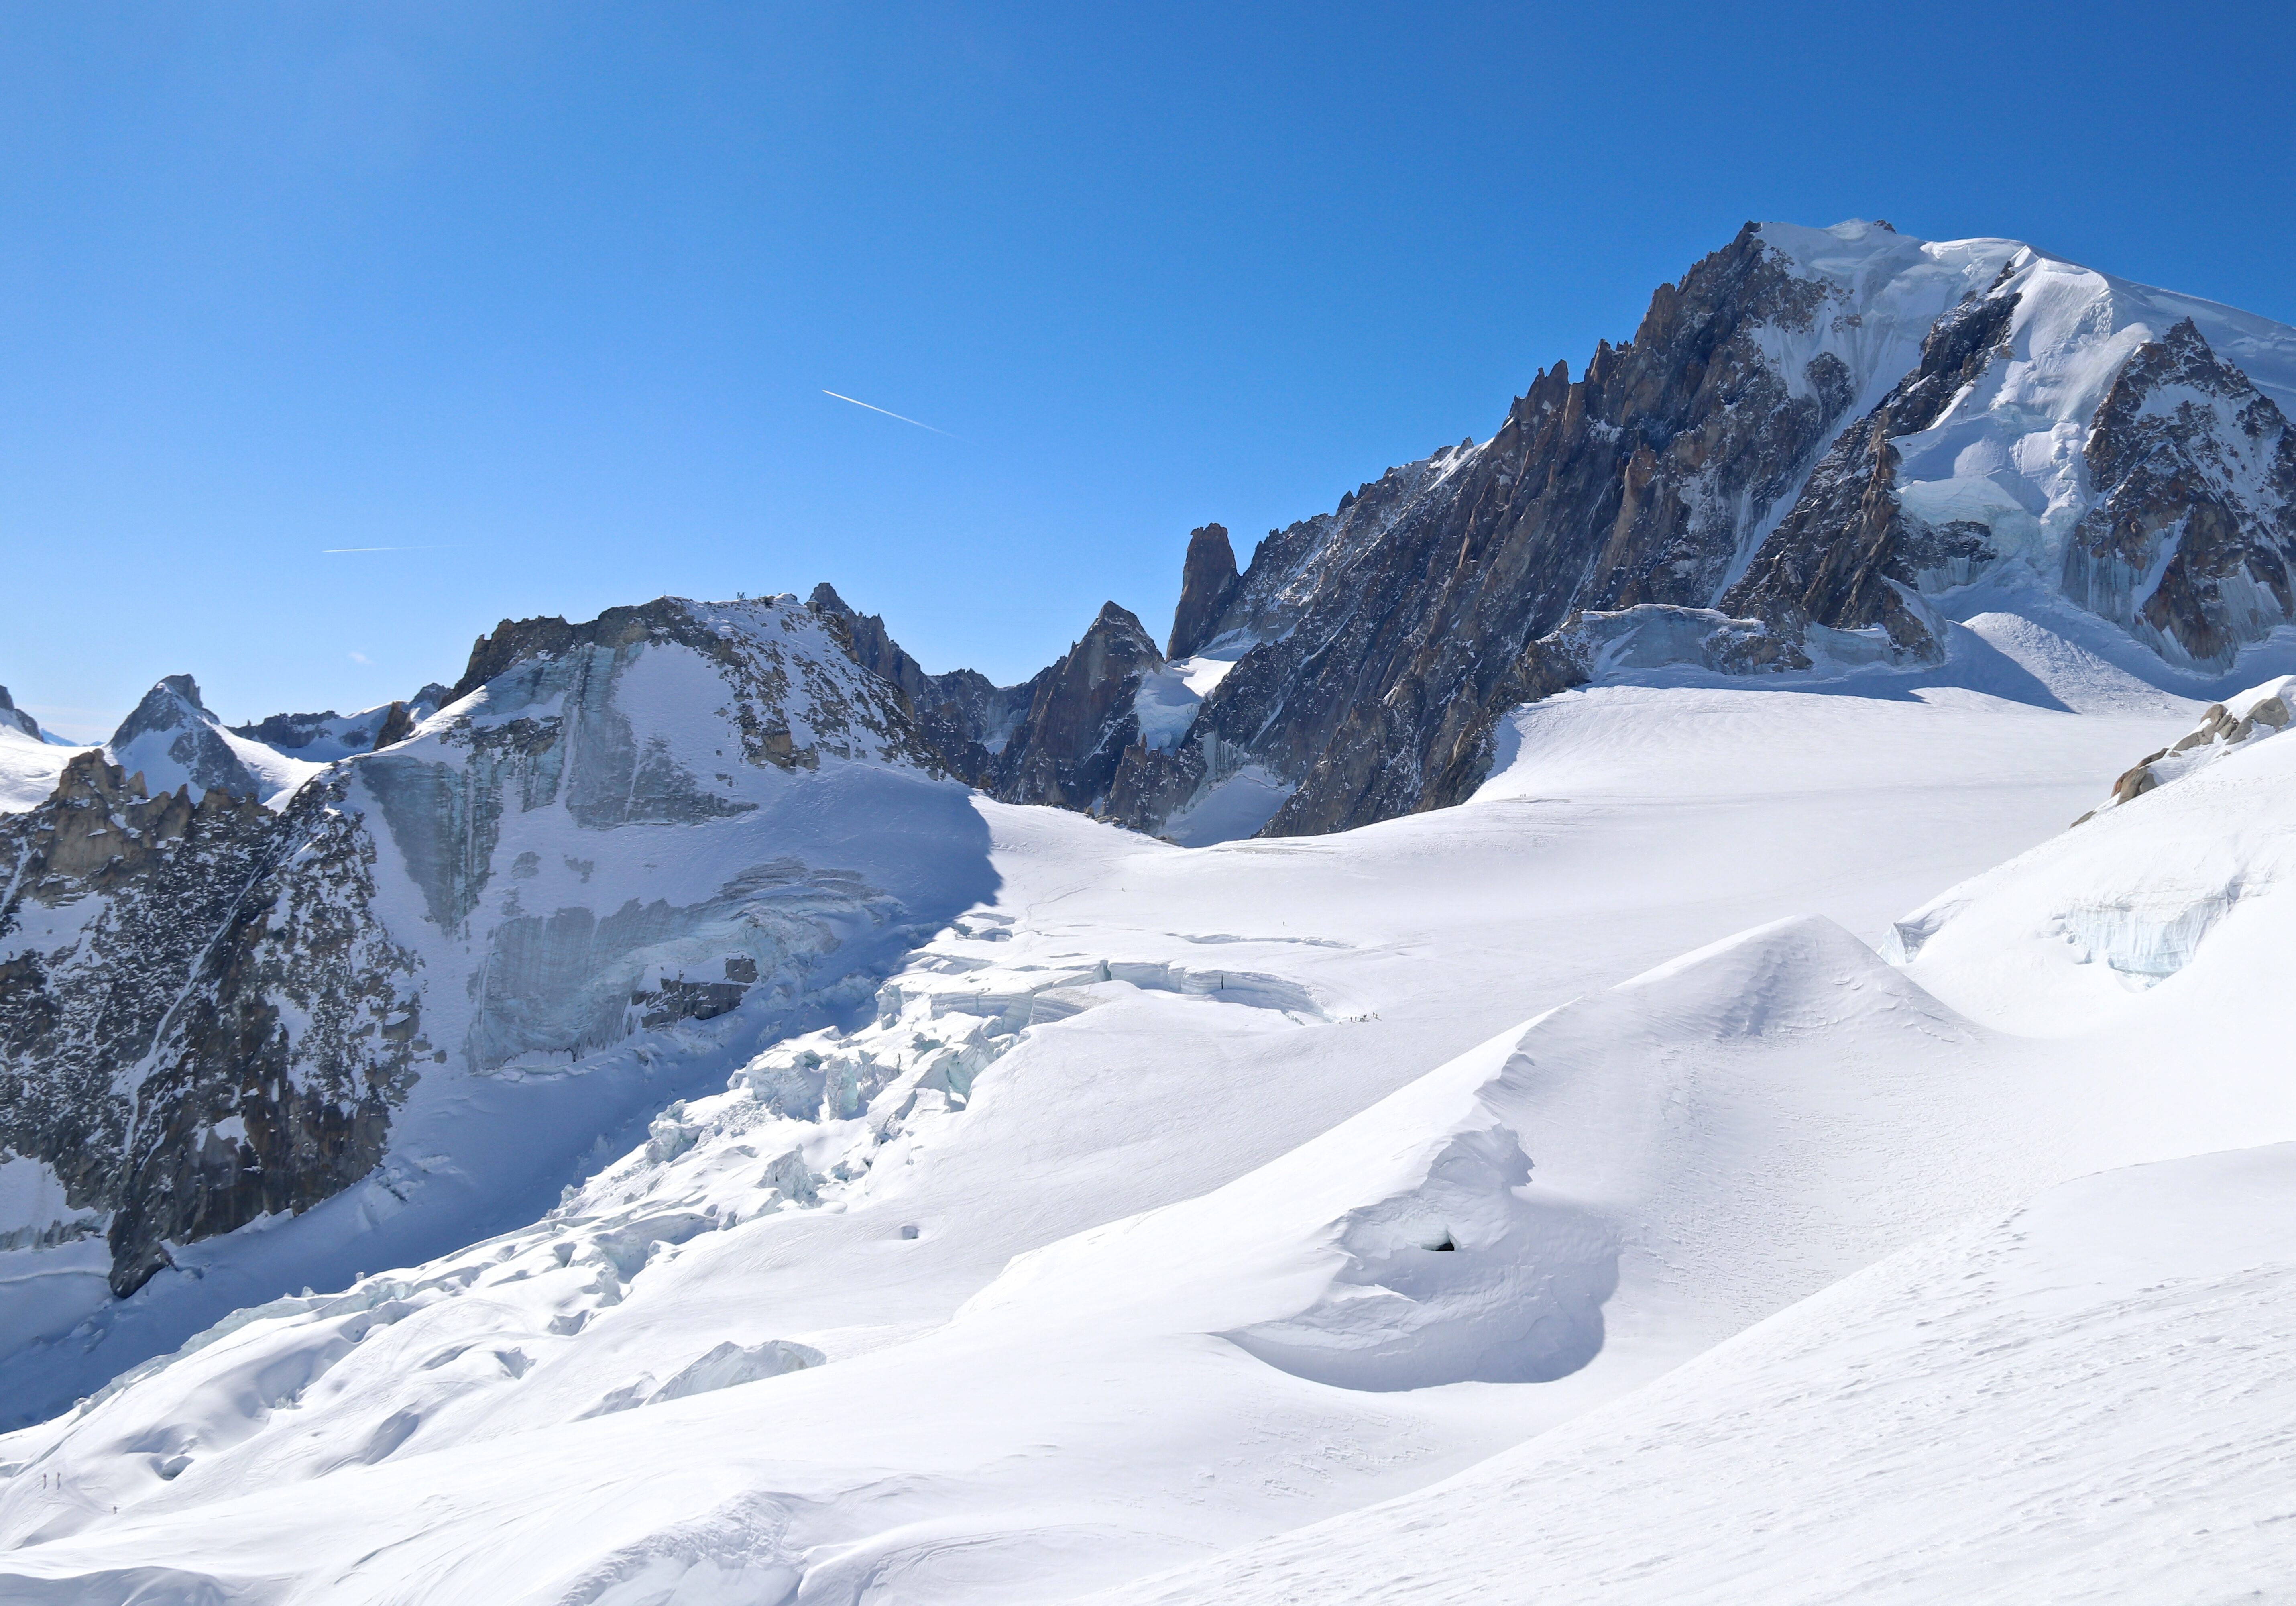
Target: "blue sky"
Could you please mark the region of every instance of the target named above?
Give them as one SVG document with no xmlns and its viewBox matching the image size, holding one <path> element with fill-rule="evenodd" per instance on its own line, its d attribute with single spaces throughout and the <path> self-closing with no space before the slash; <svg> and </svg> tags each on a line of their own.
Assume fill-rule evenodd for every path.
<svg viewBox="0 0 2296 1606">
<path fill-rule="evenodd" d="M 1434 445 L 1488 434 L 1538 366 L 1630 335 L 1652 290 L 1753 218 L 1887 218 L 1910 234 L 2012 235 L 2095 266 L 2296 321 L 2289 8 L 2076 5 L 999 5 L 39 4 L 0 7 L 0 683 L 66 733 L 101 735 L 157 676 L 189 670 L 226 718 L 372 704 L 458 674 L 473 636 L 505 617 L 833 582 L 934 670 L 968 664 L 1010 681 L 1049 662 L 1111 597 L 1163 632 L 1189 526 L 1216 518 L 1250 541 Z M 938 434 L 827 398 L 827 389 L 927 422 Z"/>
</svg>

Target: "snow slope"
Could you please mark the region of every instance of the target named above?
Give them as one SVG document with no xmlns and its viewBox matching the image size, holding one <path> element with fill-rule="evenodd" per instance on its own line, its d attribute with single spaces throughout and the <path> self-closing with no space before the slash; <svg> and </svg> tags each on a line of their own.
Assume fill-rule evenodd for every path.
<svg viewBox="0 0 2296 1606">
<path fill-rule="evenodd" d="M 2282 887 L 2290 753 L 2254 739 L 1948 892 L 1893 927 L 1894 968 L 1862 953 L 1830 956 L 1842 1001 L 1821 1032 L 1792 1018 L 1798 990 L 1824 981 L 1830 961 L 1786 957 L 1767 978 L 1747 965 L 1785 934 L 1754 934 L 1619 989 L 1671 992 L 1737 949 L 1745 980 L 1721 991 L 1740 1018 L 1702 1022 L 1694 1081 L 1705 1085 L 1746 1039 L 1773 1076 L 1806 1058 L 1848 1120 L 1824 1145 L 1821 1166 L 1839 1166 L 1828 1209 L 1765 1244 L 1756 1264 L 1776 1272 L 1931 1193 L 1953 1215 L 2084 1172 L 2022 1210 L 1948 1231 L 1805 1300 L 1605 1408 L 1420 1495 L 1110 1594 L 1111 1602 L 1578 1600 L 1741 1602 L 2090 1599 L 2185 1601 L 2270 1598 L 2286 1572 L 2277 1529 L 2295 1511 L 2283 1471 L 2296 1429 L 2296 1399 L 2280 1363 L 2296 1308 L 2286 1224 L 2296 1197 L 2296 1098 L 2272 1010 L 2296 918 Z M 1652 1226 L 1722 1215 L 1735 1238 L 1804 1166 L 1753 1164 L 1685 1211 L 1641 1212 L 1652 1298 L 1637 1299 L 1632 1238 L 1590 1378 L 1633 1349 L 1637 1311 L 1662 1311 L 1659 1338 L 1686 1338 L 1700 1306 L 1677 1292 L 1713 1279 L 1716 1245 Z M 1653 1077 L 1616 1079 L 1618 1050 L 1636 1034 L 1610 1026 L 1588 1040 L 1613 1061 L 1578 1133 L 1635 1130 L 1614 1112 L 1638 1087 L 1656 1097 L 1638 1125 L 1683 1130 L 1682 1152 L 1643 1140 L 1668 1185 L 1697 1194 L 1696 1167 L 1731 1154 L 1744 1118 Z M 1611 1150 L 1595 1166 L 1533 1175 L 1613 1198 L 1637 1157 Z M 1481 1097 L 1494 1106 L 1538 1067 L 1543 1021 Z M 2259 1142 L 2280 1146 L 2125 1170 L 2103 1168 Z M 1857 991 L 1885 1000 L 1893 1022 L 1859 1026 Z M 1857 1156 L 1859 1139 L 1882 1139 L 1887 1158 Z M 2251 707 L 2276 690 L 2272 682 L 2229 702 Z"/>
<path fill-rule="evenodd" d="M 0 721 L 0 812 L 17 812 L 35 806 L 53 794 L 65 764 L 81 749 L 56 745 L 24 732 L 14 725 Z"/>
<path fill-rule="evenodd" d="M 2296 1147 L 2282 1145 L 2106 1172 L 1921 1243 L 1760 1323 L 1642 1390 L 1418 1495 L 1095 1599 L 1105 1602 L 1282 1606 L 1599 1600 L 1630 1603 L 2037 1602 L 2276 1600 L 2288 1579 L 2285 1531 L 2296 1508 L 2285 1466 L 2296 1448 L 2296 1383 L 2284 1360 L 2296 1332 L 2296 1272 L 2285 1227 L 2296 1207 Z"/>
<path fill-rule="evenodd" d="M 259 1289 L 261 1265 L 216 1265 L 243 1305 L 293 1295 L 75 1412 L 0 1440 L 0 1532 L 22 1598 L 149 1577 L 246 1601 L 1015 1601 L 1062 1599 L 1398 1497 L 1636 1390 L 1704 1348 L 1962 1219 L 2095 1167 L 2296 1132 L 2278 1073 L 2243 1050 L 2164 1087 L 2156 1034 L 2036 1042 L 1959 1012 L 1872 951 L 1905 909 L 2061 828 L 2120 764 L 2191 728 L 2190 704 L 2061 712 L 1964 686 L 1851 680 L 1830 686 L 1589 688 L 1511 715 L 1505 766 L 1469 805 L 1336 836 L 1181 850 L 1055 812 L 973 801 L 997 890 L 919 951 L 881 993 L 875 1023 L 770 1048 L 712 1098 L 689 1098 L 543 1220 L 334 1297 Z M 2020 651 L 2042 671 L 2083 659 L 2026 638 Z M 373 1190 L 310 1213 L 376 1208 Z M 42 1351 L 66 1377 L 74 1344 Z"/>
</svg>

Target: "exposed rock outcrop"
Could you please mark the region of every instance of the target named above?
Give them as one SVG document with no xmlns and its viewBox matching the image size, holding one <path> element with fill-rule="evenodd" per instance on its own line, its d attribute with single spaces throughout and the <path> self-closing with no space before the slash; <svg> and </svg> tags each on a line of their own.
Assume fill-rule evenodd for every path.
<svg viewBox="0 0 2296 1606">
<path fill-rule="evenodd" d="M 988 776 L 990 790 L 1011 801 L 1095 810 L 1103 802 L 1127 750 L 1139 744 L 1139 725 L 1132 706 L 1144 676 L 1163 665 L 1164 658 L 1136 617 L 1111 601 L 1104 605 L 1093 624 L 1062 659 L 1031 680 L 1027 712 Z"/>
<path fill-rule="evenodd" d="M 2099 498 L 2067 543 L 2062 580 L 2071 599 L 2130 630 L 2173 661 L 2216 670 L 2229 666 L 2240 648 L 2292 618 L 2291 563 L 2296 560 L 2296 438 L 2280 408 L 2241 370 L 2219 358 L 2189 317 L 2133 353 L 2099 408 L 2084 455 Z"/>
<path fill-rule="evenodd" d="M 999 688 L 978 672 L 965 668 L 931 676 L 892 639 L 880 616 L 857 614 L 826 581 L 816 585 L 806 605 L 843 630 L 848 648 L 857 663 L 899 689 L 921 735 L 948 772 L 974 784 L 986 784 L 995 757 L 1003 751 L 1029 705 L 1030 686 Z"/>
<path fill-rule="evenodd" d="M 2148 754 L 2116 778 L 2104 803 L 2071 823 L 2076 826 L 2228 758 L 2243 747 L 2290 729 L 2296 718 L 2296 676 L 2278 678 L 2205 707 L 2197 727 L 2168 746 Z"/>
<path fill-rule="evenodd" d="M 371 747 L 376 750 L 394 745 L 411 736 L 421 717 L 404 702 L 394 701 L 387 706 L 382 719 L 378 725 Z"/>
<path fill-rule="evenodd" d="M 816 587 L 807 606 L 842 632 L 853 660 L 899 692 L 939 769 L 1008 802 L 1051 804 L 1106 815 L 1120 768 L 1144 759 L 1136 702 L 1144 679 L 1166 662 L 1137 617 L 1111 601 L 1060 660 L 1021 685 L 1001 688 L 971 670 L 929 676 L 890 636 L 879 616 L 857 614 L 826 582 Z"/>
<path fill-rule="evenodd" d="M 327 762 L 386 746 L 405 738 L 419 722 L 453 700 L 448 688 L 431 682 L 410 698 L 344 715 L 329 710 L 310 713 L 277 713 L 250 724 L 230 727 L 230 732 L 295 757 Z"/>
<path fill-rule="evenodd" d="M 1223 525 L 1212 523 L 1192 531 L 1183 568 L 1182 587 L 1165 655 L 1171 659 L 1189 658 L 1208 645 L 1241 579 L 1227 531 Z"/>
<path fill-rule="evenodd" d="M 299 1210 L 368 1172 L 381 1154 L 387 1108 L 410 1087 L 421 1042 L 410 957 L 384 934 L 372 910 L 373 850 L 324 786 L 309 788 L 280 815 L 220 787 L 146 796 L 141 781 L 93 752 L 72 760 L 54 796 L 39 809 L 0 820 L 0 860 L 13 869 L 0 915 L 0 1147 L 53 1166 L 73 1208 L 109 1211 L 114 1290 L 127 1294 L 168 1261 L 164 1245 L 226 1231 L 268 1212 Z"/>
<path fill-rule="evenodd" d="M 644 1030 L 690 1030 L 741 1011 L 755 1033 L 776 1009 L 792 1009 L 920 919 L 946 918 L 935 899 L 977 897 L 958 844 L 936 852 L 940 835 L 978 825 L 927 772 L 935 762 L 891 685 L 859 670 L 819 616 L 791 603 L 705 605 L 668 599 L 587 621 L 509 623 L 479 643 L 467 708 L 416 729 L 406 704 L 395 705 L 406 738 L 322 768 L 269 807 L 209 753 L 277 754 L 217 727 L 186 678 L 163 683 L 121 733 L 130 755 L 152 745 L 186 778 L 166 792 L 100 752 L 76 756 L 45 803 L 0 820 L 0 1159 L 24 1157 L 53 1171 L 74 1217 L 37 1241 L 95 1229 L 109 1232 L 113 1289 L 126 1295 L 170 1263 L 170 1249 L 334 1197 L 384 1164 L 419 1076 L 491 1076 L 519 1062 L 562 1066 Z M 898 842 L 879 850 L 867 820 L 873 786 L 880 813 L 908 809 Z"/>
<path fill-rule="evenodd" d="M 1459 800 L 1482 777 L 1492 721 L 1517 684 L 1545 671 L 1519 668 L 1530 646 L 1577 612 L 1641 605 L 1710 606 L 1741 552 L 1747 531 L 1792 491 L 1856 397 L 1848 368 L 1824 350 L 1784 372 L 1767 351 L 1772 331 L 1812 333 L 1829 310 L 1832 289 L 1798 276 L 1753 226 L 1656 296 L 1633 342 L 1601 347 L 1578 381 L 1560 364 L 1540 375 L 1488 442 L 1447 449 L 1352 492 L 1335 512 L 1269 535 L 1214 619 L 1190 622 L 1189 640 L 1232 631 L 1258 641 L 1206 700 L 1180 754 L 1134 766 L 1113 812 L 1144 829 L 1156 829 L 1181 787 L 1203 788 L 1250 763 L 1297 785 L 1267 831 L 1286 836 L 1336 829 Z"/>
<path fill-rule="evenodd" d="M 1880 630 L 1893 655 L 1932 660 L 1941 655 L 1936 616 L 1919 599 L 1923 571 L 1947 572 L 1958 561 L 1964 575 L 1994 556 L 1982 526 L 1959 525 L 1939 531 L 1906 519 L 1896 489 L 1899 458 L 1890 439 L 1927 430 L 1994 357 L 2007 333 L 2019 295 L 2009 290 L 1965 302 L 1941 317 L 1923 342 L 1921 363 L 1871 413 L 1844 432 L 1810 475 L 1793 507 L 1761 547 L 1746 575 L 1719 599 L 1725 614 L 1761 618 L 1790 637 L 1803 637 L 1812 626 L 1841 631 Z"/>
<path fill-rule="evenodd" d="M 1874 223 L 1824 230 L 1754 225 L 1655 296 L 1632 342 L 1600 346 L 1577 381 L 1561 363 L 1539 374 L 1489 441 L 1444 448 L 1348 493 L 1333 512 L 1268 533 L 1241 573 L 1220 525 L 1191 532 L 1168 650 L 1187 666 L 1160 677 L 1142 716 L 1114 694 L 1089 702 L 1099 729 L 1061 733 L 1062 762 L 1096 755 L 1072 782 L 1027 759 L 1021 734 L 987 766 L 959 738 L 936 737 L 948 768 L 1014 801 L 1060 803 L 1160 834 L 1234 784 L 1280 803 L 1263 833 L 1310 835 L 1457 802 L 1485 775 L 1498 714 L 1539 688 L 1674 668 L 1736 675 L 1933 663 L 1947 652 L 1948 592 L 2016 571 L 2127 628 L 2174 664 L 2218 671 L 2296 613 L 2296 449 L 2282 408 L 2296 391 L 2296 331 L 2125 284 L 2005 240 L 1921 243 Z M 858 656 L 918 695 L 919 686 L 873 620 Z M 2211 348 L 2205 328 L 2269 371 L 2274 390 Z M 1109 694 L 1131 682 L 1130 662 L 1110 671 Z"/>
</svg>

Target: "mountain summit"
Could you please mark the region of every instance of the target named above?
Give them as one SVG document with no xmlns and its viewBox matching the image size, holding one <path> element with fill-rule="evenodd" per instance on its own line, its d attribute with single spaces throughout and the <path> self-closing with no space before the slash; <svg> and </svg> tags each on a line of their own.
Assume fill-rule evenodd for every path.
<svg viewBox="0 0 2296 1606">
<path fill-rule="evenodd" d="M 1231 792 L 1260 800 L 1242 819 L 1272 836 L 1321 833 L 1458 802 L 1488 772 L 1494 722 L 1504 710 L 1617 666 L 1767 674 L 1939 663 L 1959 599 L 2008 587 L 2062 599 L 2120 628 L 2172 669 L 2221 673 L 2296 610 L 2296 446 L 2283 408 L 2296 404 L 2296 332 L 2226 308 L 2129 284 L 2007 240 L 1928 241 L 1853 221 L 1825 229 L 1756 223 L 1655 295 L 1632 341 L 1599 346 L 1578 380 L 1560 363 L 1539 374 L 1487 441 L 1446 448 L 1347 493 L 1334 511 L 1269 533 L 1240 574 L 1220 525 L 1192 534 L 1168 647 L 1198 696 L 1179 740 L 1164 745 L 1106 726 L 1099 745 L 1124 749 L 1103 793 L 1054 792 L 1021 770 L 975 775 L 1003 797 L 1065 803 L 1186 842 L 1192 818 L 1235 815 Z"/>
</svg>

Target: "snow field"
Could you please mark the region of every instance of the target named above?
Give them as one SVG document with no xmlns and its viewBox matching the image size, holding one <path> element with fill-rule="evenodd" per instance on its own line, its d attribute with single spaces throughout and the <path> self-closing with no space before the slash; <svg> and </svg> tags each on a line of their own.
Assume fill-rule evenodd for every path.
<svg viewBox="0 0 2296 1606">
<path fill-rule="evenodd" d="M 2284 1358 L 2296 1330 L 2296 1275 L 2284 1226 L 2296 1208 L 2296 1148 L 2284 1144 L 2110 1172 L 2059 1186 L 2026 1206 L 1929 1239 L 1744 1331 L 1638 1391 L 1422 1493 L 1093 1599 L 1108 1606 L 1216 1601 L 1244 1606 L 1411 1601 L 1416 1606 L 1512 1602 L 1728 1602 L 2133 1601 L 2164 1603 L 2274 1599 L 2287 1581 L 2284 1529 L 2296 1511 L 2285 1463 L 2296 1448 L 2296 1388 Z"/>
<path fill-rule="evenodd" d="M 66 763 L 82 749 L 59 745 L 30 736 L 5 721 L 0 721 L 0 812 L 19 812 L 34 807 L 53 794 Z"/>
<path fill-rule="evenodd" d="M 893 978 L 876 1024 L 770 1049 L 725 1093 L 689 1099 L 546 1221 L 385 1281 L 371 1311 L 284 1308 L 65 1419 L 1 1440 L 0 1517 L 23 1580 L 156 1566 L 226 1582 L 245 1600 L 1054 1600 L 1417 1489 L 1568 1419 L 1966 1211 L 1972 1176 L 2014 1198 L 1987 1157 L 2032 1147 L 2013 1124 L 1972 1150 L 1961 1111 L 1984 1029 L 1953 1019 L 1837 928 L 1794 920 L 1623 989 L 1609 984 L 1697 944 L 1815 907 L 1876 940 L 1906 906 L 2061 825 L 2116 762 L 2190 725 L 2188 713 L 2054 714 L 1951 688 L 1895 700 L 1816 692 L 1616 688 L 1574 694 L 1515 715 L 1510 766 L 1470 805 L 1344 836 L 1182 851 L 1061 814 L 974 802 L 1000 886 Z M 821 1354 L 826 1363 L 673 1399 L 668 1382 L 735 1354 Z M 1250 975 L 1289 990 L 1238 1003 L 1190 978 Z M 36 1466 L 81 1493 L 63 1510 L 25 1476 Z M 299 1393 L 232 1382 L 278 1363 Z M 318 1478 L 320 1508 L 279 1494 Z"/>
</svg>

